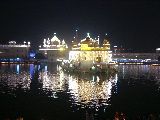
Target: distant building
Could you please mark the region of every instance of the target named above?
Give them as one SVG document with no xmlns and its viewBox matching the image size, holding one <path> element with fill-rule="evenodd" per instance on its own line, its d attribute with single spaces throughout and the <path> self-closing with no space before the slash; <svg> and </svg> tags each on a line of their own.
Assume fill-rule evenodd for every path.
<svg viewBox="0 0 160 120">
<path fill-rule="evenodd" d="M 45 38 L 42 46 L 39 46 L 39 50 L 35 52 L 38 53 L 43 53 L 46 58 L 47 60 L 48 58 L 48 62 L 56 62 L 60 60 L 60 61 L 64 59 L 68 59 L 68 47 L 65 41 L 63 39 L 62 41 L 57 38 L 56 33 L 54 33 L 54 36 L 50 41 L 49 37 L 47 41 Z"/>
<path fill-rule="evenodd" d="M 16 41 L 9 41 L 9 45 L 2 45 L 1 43 L 0 48 L 0 57 L 1 61 L 3 59 L 18 59 L 16 58 L 21 59 L 25 59 L 29 58 L 30 47 L 30 43 L 29 41 L 27 45 L 25 41 L 24 40 L 24 44 L 16 44 Z"/>
<path fill-rule="evenodd" d="M 157 48 L 155 53 L 115 53 L 117 52 L 113 53 L 112 58 L 114 61 L 131 61 L 129 62 L 134 61 L 138 61 L 136 62 L 145 61 L 158 61 L 158 59 L 160 56 L 160 48 Z"/>
</svg>

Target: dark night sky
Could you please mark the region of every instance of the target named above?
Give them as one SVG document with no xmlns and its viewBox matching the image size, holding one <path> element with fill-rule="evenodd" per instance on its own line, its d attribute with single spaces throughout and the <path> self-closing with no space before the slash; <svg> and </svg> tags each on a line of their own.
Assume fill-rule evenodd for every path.
<svg viewBox="0 0 160 120">
<path fill-rule="evenodd" d="M 23 43 L 23 41 L 31 41 L 32 48 L 35 48 L 42 44 L 44 38 L 52 38 L 55 31 L 59 39 L 64 39 L 69 45 L 74 38 L 76 28 L 79 28 L 78 34 L 79 40 L 85 38 L 88 31 L 93 39 L 99 35 L 102 42 L 105 37 L 105 34 L 108 33 L 108 38 L 113 48 L 114 45 L 121 46 L 128 49 L 131 48 L 135 50 L 135 52 L 139 51 L 144 52 L 150 52 L 154 50 L 158 47 L 160 47 L 160 2 L 156 1 L 146 1 L 138 2 L 130 1 L 132 2 L 120 1 L 122 2 L 117 1 L 111 2 L 113 1 L 91 0 L 74 0 L 77 2 L 72 2 L 68 0 L 53 1 L 49 0 L 45 1 L 39 1 L 37 2 L 33 0 L 27 1 L 20 0 L 14 1 L 0 0 L 0 44 L 7 44 L 9 41 L 14 40 L 18 43 Z"/>
</svg>

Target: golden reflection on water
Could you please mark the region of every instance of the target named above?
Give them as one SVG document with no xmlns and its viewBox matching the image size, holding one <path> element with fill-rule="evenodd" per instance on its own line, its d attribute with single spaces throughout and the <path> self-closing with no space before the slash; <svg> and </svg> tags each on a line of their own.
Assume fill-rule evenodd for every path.
<svg viewBox="0 0 160 120">
<path fill-rule="evenodd" d="M 16 96 L 17 93 L 20 95 L 26 90 L 27 95 L 31 93 L 41 92 L 42 94 L 37 95 L 46 95 L 54 99 L 58 99 L 58 93 L 66 93 L 70 95 L 69 98 L 72 104 L 71 107 L 76 106 L 83 108 L 87 106 L 87 107 L 92 108 L 94 107 L 97 112 L 100 106 L 104 106 L 108 105 L 108 103 L 112 104 L 111 107 L 115 107 L 113 102 L 109 102 L 111 95 L 114 96 L 116 100 L 124 106 L 125 106 L 125 99 L 129 98 L 130 98 L 133 94 L 136 98 L 136 92 L 128 97 L 128 93 L 127 95 L 123 90 L 117 89 L 122 88 L 124 85 L 128 91 L 130 87 L 137 87 L 135 83 L 142 85 L 144 85 L 140 87 L 146 88 L 150 88 L 155 91 L 148 92 L 149 96 L 153 95 L 150 93 L 157 93 L 154 95 L 159 95 L 160 87 L 160 66 L 142 65 L 119 65 L 118 73 L 96 74 L 82 73 L 80 74 L 63 72 L 59 66 L 50 66 L 50 68 L 45 66 L 41 71 L 39 66 L 29 65 L 30 66 L 16 65 L 11 66 L 5 65 L 6 66 L 0 65 L 0 81 L 1 89 L 0 94 L 7 94 Z M 39 76 L 37 80 L 31 79 L 36 70 L 36 66 L 39 71 Z M 116 112 L 115 117 L 116 118 L 125 116 L 121 112 L 126 113 L 126 111 L 120 110 L 120 112 Z M 125 98 L 121 100 L 116 98 L 114 93 L 118 94 Z M 34 84 L 31 88 L 32 82 L 36 81 L 37 88 L 35 88 Z M 148 101 L 156 106 L 159 106 L 153 101 Z M 140 92 L 146 95 L 145 89 L 144 91 Z M 21 90 L 20 94 L 15 91 Z M 118 105 L 115 109 L 122 106 Z M 152 98 L 148 97 L 149 100 L 152 100 Z M 119 87 L 117 87 L 117 79 Z M 50 92 L 52 94 L 46 94 Z M 108 107 L 104 107 L 105 110 Z M 119 92 L 117 93 L 116 88 Z M 40 84 L 39 87 L 37 84 Z M 130 110 L 131 111 L 134 113 L 134 111 Z M 66 94 L 61 94 L 64 95 Z"/>
<path fill-rule="evenodd" d="M 53 91 L 53 96 L 51 97 L 57 98 L 56 93 L 56 92 L 68 90 L 70 91 L 68 91 L 71 95 L 72 102 L 84 104 L 86 104 L 90 103 L 96 105 L 107 105 L 107 102 L 106 102 L 111 95 L 111 90 L 113 85 L 114 87 L 117 81 L 117 74 L 102 74 L 104 75 L 98 74 L 83 73 L 81 74 L 72 74 L 64 73 L 59 67 L 58 69 L 58 74 L 53 74 L 49 72 L 45 71 L 42 71 L 40 74 L 40 80 L 43 84 L 43 88 L 46 89 Z M 105 78 L 107 79 L 104 79 Z"/>
<path fill-rule="evenodd" d="M 35 79 L 31 80 L 32 78 L 31 74 L 36 72 L 36 69 L 39 70 L 39 75 L 37 84 L 41 84 L 42 86 L 41 87 L 43 88 L 37 88 L 46 90 L 54 92 L 53 93 L 53 95 L 48 97 L 58 98 L 56 97 L 58 97 L 56 93 L 59 92 L 63 92 L 67 91 L 67 93 L 71 94 L 70 100 L 72 98 L 72 102 L 84 104 L 93 104 L 98 106 L 101 105 L 107 105 L 107 102 L 106 102 L 111 95 L 111 90 L 113 85 L 114 87 L 117 81 L 117 74 L 113 74 L 111 75 L 110 73 L 106 74 L 91 74 L 87 73 L 77 74 L 71 74 L 63 72 L 61 68 L 57 65 L 57 71 L 53 73 L 49 72 L 46 67 L 45 68 L 40 70 L 40 66 L 30 66 L 29 71 L 25 71 L 21 70 L 21 66 L 19 65 L 15 65 L 13 69 L 15 69 L 15 71 L 10 71 L 6 72 L 3 74 L 1 74 L 1 79 L 3 83 L 4 84 L 10 86 L 11 89 L 16 89 L 18 88 L 23 89 L 30 90 L 32 82 L 36 81 Z"/>
<path fill-rule="evenodd" d="M 106 100 L 110 97 L 111 93 L 112 84 L 111 81 L 105 80 L 107 81 L 92 82 L 94 81 L 88 80 L 77 80 L 76 78 L 74 79 L 72 80 L 74 81 L 69 80 L 70 83 L 69 86 L 71 94 L 75 96 L 74 97 L 75 101 L 85 104 L 89 103 L 90 102 L 98 103 L 100 99 L 102 100 Z M 106 104 L 105 102 L 104 104 Z"/>
</svg>

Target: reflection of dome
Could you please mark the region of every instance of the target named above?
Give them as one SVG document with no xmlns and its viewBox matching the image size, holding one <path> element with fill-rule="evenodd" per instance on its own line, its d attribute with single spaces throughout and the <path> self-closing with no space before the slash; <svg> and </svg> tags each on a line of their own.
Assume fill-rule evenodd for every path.
<svg viewBox="0 0 160 120">
<path fill-rule="evenodd" d="M 75 105 L 77 102 L 77 106 L 80 103 L 84 104 L 88 104 L 89 106 L 98 105 L 98 106 L 103 105 L 107 105 L 107 101 L 110 97 L 111 96 L 111 92 L 112 86 L 114 86 L 116 82 L 116 77 L 108 77 L 111 75 L 107 75 L 108 76 L 107 79 L 105 75 L 104 79 L 103 76 L 95 75 L 90 76 L 90 74 L 85 75 L 87 74 L 80 75 L 78 74 L 79 77 L 78 78 L 76 74 L 72 76 L 73 75 L 68 75 L 68 74 L 61 71 L 61 67 L 57 67 L 57 71 L 59 71 L 59 74 L 54 74 L 46 71 L 42 71 L 40 74 L 41 77 L 42 75 L 43 81 L 43 88 L 45 89 L 49 89 L 52 91 L 53 89 L 53 96 L 51 97 L 57 98 L 56 94 L 59 90 L 64 91 L 68 89 L 70 91 L 67 93 L 71 94 L 72 101 Z M 92 79 L 85 79 L 87 78 L 91 77 L 90 78 Z"/>
<path fill-rule="evenodd" d="M 75 102 L 78 102 L 83 104 L 87 104 L 91 106 L 95 105 L 107 105 L 107 100 L 110 98 L 112 86 L 115 84 L 115 78 L 107 78 L 109 79 L 108 81 L 104 81 L 98 76 L 92 76 L 92 80 L 84 79 L 88 76 L 84 76 L 79 78 L 83 78 L 81 79 L 80 79 L 76 77 L 71 77 L 71 79 L 69 81 L 69 87 L 70 91 L 74 98 Z M 110 80 L 112 81 L 109 81 Z"/>
<path fill-rule="evenodd" d="M 80 98 L 81 102 L 84 101 L 83 103 L 85 103 L 85 104 L 92 101 L 97 101 L 97 104 L 99 99 L 107 100 L 110 96 L 110 91 L 112 90 L 106 88 L 110 88 L 109 85 L 110 84 L 106 82 L 106 81 L 101 84 L 103 85 L 101 85 L 97 82 L 94 83 L 94 84 L 90 81 L 81 81 L 83 82 L 79 82 L 79 87 L 78 87 L 79 89 L 78 90 L 81 97 Z"/>
</svg>

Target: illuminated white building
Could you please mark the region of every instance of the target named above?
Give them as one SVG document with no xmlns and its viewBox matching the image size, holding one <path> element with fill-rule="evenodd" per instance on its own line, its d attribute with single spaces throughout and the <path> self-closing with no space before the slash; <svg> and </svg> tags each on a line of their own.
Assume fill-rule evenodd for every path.
<svg viewBox="0 0 160 120">
<path fill-rule="evenodd" d="M 20 58 L 24 59 L 28 57 L 29 57 L 30 43 L 29 41 L 27 45 L 25 41 L 24 40 L 24 44 L 16 44 L 16 41 L 9 41 L 9 45 L 0 45 L 0 58 L 3 59 L 11 59 Z"/>
<path fill-rule="evenodd" d="M 91 38 L 88 33 L 86 38 L 80 41 L 80 43 L 77 42 L 77 40 L 72 41 L 72 51 L 69 52 L 69 60 L 74 66 L 74 67 L 84 69 L 82 70 L 87 71 L 93 69 L 105 70 L 107 66 L 107 65 L 111 60 L 112 62 L 112 51 L 110 51 L 110 44 L 108 40 L 106 39 L 104 39 L 103 44 L 104 45 L 100 46 L 99 41 L 99 36 L 97 40 Z"/>
<path fill-rule="evenodd" d="M 51 39 L 48 38 L 48 40 L 44 39 L 43 45 L 41 46 L 39 46 L 39 52 L 43 53 L 48 60 L 48 62 L 57 62 L 57 60 L 62 60 L 67 58 L 68 56 L 67 51 L 68 47 L 64 40 L 62 40 L 62 41 L 57 38 L 56 33 L 54 33 L 54 37 Z"/>
</svg>

